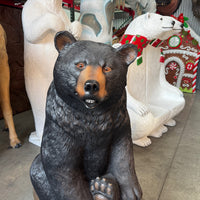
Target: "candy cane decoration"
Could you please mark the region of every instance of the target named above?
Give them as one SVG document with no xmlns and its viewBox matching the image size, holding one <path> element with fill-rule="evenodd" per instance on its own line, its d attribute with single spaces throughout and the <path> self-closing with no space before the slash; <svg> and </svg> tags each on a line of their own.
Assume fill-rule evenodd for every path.
<svg viewBox="0 0 200 200">
<path fill-rule="evenodd" d="M 194 75 L 192 83 L 192 92 L 195 93 L 196 93 L 196 85 L 197 73 L 197 69 L 200 56 L 200 52 L 198 52 L 197 57 L 195 60 L 195 62 L 193 72 Z"/>
<path fill-rule="evenodd" d="M 161 47 L 160 52 L 161 52 L 160 57 L 160 62 L 163 63 L 164 63 L 165 59 L 164 52 L 163 54 L 163 49 Z"/>
</svg>

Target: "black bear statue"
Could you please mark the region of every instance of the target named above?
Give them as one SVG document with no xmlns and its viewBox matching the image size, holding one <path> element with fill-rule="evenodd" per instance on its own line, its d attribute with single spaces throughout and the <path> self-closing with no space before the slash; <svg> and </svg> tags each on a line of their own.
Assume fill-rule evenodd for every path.
<svg viewBox="0 0 200 200">
<path fill-rule="evenodd" d="M 32 183 L 37 195 L 40 200 L 141 200 L 142 196 L 142 192 L 136 175 L 134 163 L 133 149 L 129 117 L 126 107 L 126 94 L 125 90 L 126 82 L 126 76 L 129 64 L 133 62 L 137 55 L 137 48 L 131 44 L 125 44 L 117 49 L 105 44 L 88 41 L 78 41 L 67 31 L 57 32 L 55 39 L 55 46 L 59 54 L 55 64 L 53 75 L 53 80 L 48 91 L 46 106 L 46 118 L 40 154 L 34 160 L 31 166 L 30 173 Z"/>
</svg>

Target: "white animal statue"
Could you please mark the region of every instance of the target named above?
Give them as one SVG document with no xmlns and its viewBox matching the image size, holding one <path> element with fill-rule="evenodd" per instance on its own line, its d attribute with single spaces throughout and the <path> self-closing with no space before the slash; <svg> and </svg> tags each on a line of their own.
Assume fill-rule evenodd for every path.
<svg viewBox="0 0 200 200">
<path fill-rule="evenodd" d="M 42 137 L 45 118 L 45 108 L 47 91 L 51 82 L 53 78 L 53 68 L 58 54 L 56 49 L 54 46 L 54 37 L 57 31 L 68 30 L 77 38 L 79 38 L 81 33 L 81 25 L 79 22 L 75 22 L 71 23 L 62 7 L 62 0 L 28 0 L 25 4 L 22 13 L 22 19 L 24 35 L 24 59 L 25 81 L 26 90 L 30 101 L 34 117 L 35 127 L 35 132 L 32 132 L 29 138 L 29 141 L 34 144 L 40 146 Z"/>
<path fill-rule="evenodd" d="M 183 24 L 174 18 L 153 13 L 148 13 L 141 15 L 134 19 L 127 28 L 121 41 L 121 45 L 129 42 L 138 45 L 138 58 L 129 68 L 127 79 L 127 105 L 131 121 L 132 135 L 132 139 L 134 144 L 144 147 L 150 145 L 152 140 L 147 136 L 161 137 L 163 133 L 167 131 L 167 129 L 164 125 L 174 126 L 176 123 L 172 118 L 178 114 L 183 109 L 185 102 L 182 92 L 177 88 L 169 84 L 165 79 L 164 64 L 161 64 L 160 59 L 160 47 L 155 47 L 162 43 L 162 40 L 166 40 L 172 35 L 181 31 Z M 159 40 L 154 40 L 156 38 Z"/>
<path fill-rule="evenodd" d="M 123 6 L 121 7 L 124 8 L 125 6 L 129 7 L 133 10 L 135 11 L 135 17 L 137 16 L 148 12 L 155 13 L 157 8 L 156 9 L 157 4 L 156 6 L 156 1 L 154 0 L 115 0 L 116 2 L 117 7 Z"/>
<path fill-rule="evenodd" d="M 143 14 L 148 13 L 146 12 L 155 13 L 156 11 L 156 1 L 154 0 L 127 0 L 125 1 L 135 12 L 135 17 L 140 15 Z"/>
<path fill-rule="evenodd" d="M 82 25 L 82 29 L 81 40 L 91 40 L 96 42 L 100 42 L 112 45 L 112 24 L 113 16 L 116 4 L 116 0 L 81 0 L 80 5 L 80 16 L 79 20 Z"/>
<path fill-rule="evenodd" d="M 80 40 L 91 40 L 96 42 L 100 42 L 112 45 L 112 34 L 113 36 L 112 27 L 112 23 L 114 11 L 116 6 L 120 7 L 125 5 L 125 1 L 138 15 L 138 12 L 142 13 L 147 12 L 156 12 L 156 4 L 155 0 L 117 0 L 81 0 L 80 5 L 80 16 L 79 20 L 83 26 L 83 29 Z"/>
</svg>

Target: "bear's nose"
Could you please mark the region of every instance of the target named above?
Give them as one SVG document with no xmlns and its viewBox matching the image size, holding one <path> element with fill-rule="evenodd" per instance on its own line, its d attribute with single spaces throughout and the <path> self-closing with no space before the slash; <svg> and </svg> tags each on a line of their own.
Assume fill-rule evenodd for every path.
<svg viewBox="0 0 200 200">
<path fill-rule="evenodd" d="M 181 26 L 182 29 L 184 26 L 183 22 L 180 26 Z"/>
<path fill-rule="evenodd" d="M 90 92 L 88 93 L 93 94 L 98 91 L 99 91 L 99 83 L 95 80 L 89 80 L 85 82 L 84 88 L 85 92 Z"/>
<path fill-rule="evenodd" d="M 175 21 L 173 21 L 170 23 L 174 26 L 175 25 Z"/>
</svg>

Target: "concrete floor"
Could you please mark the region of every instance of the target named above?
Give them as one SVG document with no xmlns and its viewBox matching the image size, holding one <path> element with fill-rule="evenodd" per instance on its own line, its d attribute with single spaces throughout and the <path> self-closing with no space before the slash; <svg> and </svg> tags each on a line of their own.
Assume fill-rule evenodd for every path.
<svg viewBox="0 0 200 200">
<path fill-rule="evenodd" d="M 158 139 L 152 139 L 152 145 L 146 148 L 141 148 L 134 145 L 134 151 L 137 174 L 143 191 L 143 200 L 200 200 L 200 134 L 200 92 L 198 91 L 196 95 L 190 94 L 185 94 L 186 105 L 183 111 L 176 117 L 177 125 L 169 128 L 168 132 Z M 33 145 L 28 142 L 28 136 L 34 129 L 33 117 L 31 111 L 28 111 L 14 116 L 15 125 L 20 138 L 24 145 L 19 149 L 8 149 L 8 134 L 4 132 L 0 132 L 0 200 L 32 200 L 32 188 L 29 177 L 29 169 L 32 161 L 39 151 L 39 147 Z M 0 122 L 0 131 L 3 127 L 3 119 Z"/>
</svg>

